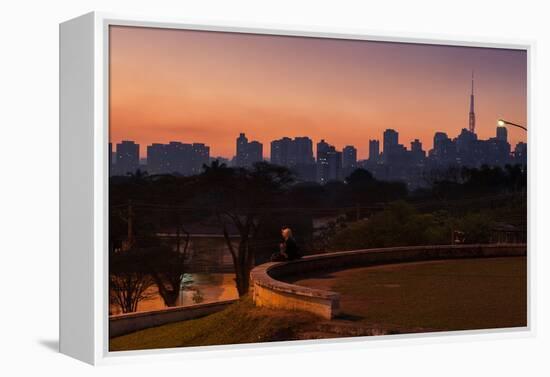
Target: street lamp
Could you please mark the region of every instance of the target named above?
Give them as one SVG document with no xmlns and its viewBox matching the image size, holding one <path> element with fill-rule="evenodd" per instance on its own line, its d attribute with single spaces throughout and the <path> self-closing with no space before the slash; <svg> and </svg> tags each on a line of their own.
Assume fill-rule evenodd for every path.
<svg viewBox="0 0 550 377">
<path fill-rule="evenodd" d="M 527 131 L 527 128 L 521 125 L 511 122 L 502 119 L 498 119 L 497 124 L 499 125 L 497 126 L 504 127 L 505 125 L 509 125 L 517 127 L 522 129 L 526 131 Z"/>
</svg>

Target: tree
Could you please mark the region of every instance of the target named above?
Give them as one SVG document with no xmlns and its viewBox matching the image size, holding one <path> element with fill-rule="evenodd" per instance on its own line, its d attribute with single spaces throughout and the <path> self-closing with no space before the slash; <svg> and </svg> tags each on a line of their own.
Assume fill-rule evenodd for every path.
<svg viewBox="0 0 550 377">
<path fill-rule="evenodd" d="M 174 250 L 166 246 L 160 246 L 147 249 L 145 255 L 147 270 L 150 274 L 152 279 L 157 287 L 159 295 L 161 296 L 166 306 L 171 307 L 176 305 L 180 293 L 183 285 L 186 272 L 186 256 L 187 246 L 182 250 L 176 249 Z"/>
<path fill-rule="evenodd" d="M 380 202 L 388 202 L 405 198 L 408 194 L 406 186 L 403 182 L 382 181 L 375 179 L 369 171 L 359 168 L 347 177 L 345 181 L 349 187 L 354 204 L 370 204 Z"/>
<path fill-rule="evenodd" d="M 527 186 L 527 174 L 526 169 L 521 165 L 518 164 L 514 165 L 506 165 L 505 170 L 507 177 L 507 185 L 512 192 L 518 192 L 524 190 Z"/>
<path fill-rule="evenodd" d="M 367 170 L 360 168 L 353 171 L 345 180 L 350 186 L 355 187 L 366 187 L 370 184 L 372 184 L 375 180 L 372 174 Z"/>
<path fill-rule="evenodd" d="M 199 210 L 190 211 L 185 209 L 187 199 L 193 196 L 194 178 L 168 175 L 149 175 L 138 170 L 132 174 L 111 180 L 110 223 L 110 248 L 113 258 L 109 267 L 113 272 L 112 285 L 117 291 L 118 301 L 129 310 L 136 306 L 131 303 L 139 293 L 139 284 L 142 280 L 135 270 L 128 270 L 122 265 L 127 262 L 131 264 L 138 261 L 143 270 L 138 271 L 147 274 L 150 283 L 157 286 L 159 294 L 167 306 L 176 306 L 181 289 L 185 287 L 186 258 L 190 241 L 190 235 L 183 224 L 201 220 L 206 215 Z M 158 233 L 175 234 L 175 245 L 169 245 Z"/>
<path fill-rule="evenodd" d="M 218 164 L 207 167 L 197 180 L 197 193 L 196 204 L 210 207 L 214 213 L 221 228 L 228 248 L 231 254 L 236 275 L 235 279 L 238 292 L 240 296 L 247 294 L 249 289 L 249 276 L 255 262 L 255 252 L 254 241 L 263 222 L 267 216 L 283 204 L 284 194 L 294 180 L 294 176 L 287 168 L 270 164 L 265 162 L 258 162 L 250 169 L 240 168 L 229 168 L 222 164 Z M 232 241 L 230 232 L 235 232 L 239 235 L 237 245 Z"/>
<path fill-rule="evenodd" d="M 426 170 L 422 174 L 424 182 L 430 187 L 431 193 L 435 199 L 444 202 L 450 198 L 457 195 L 461 188 L 461 171 L 459 167 L 455 166 L 450 166 L 445 168 L 437 168 Z"/>
<path fill-rule="evenodd" d="M 111 296 L 124 313 L 136 312 L 139 302 L 149 297 L 147 290 L 153 285 L 153 281 L 148 273 L 144 257 L 144 251 L 136 248 L 124 251 L 116 252 L 111 252 L 110 259 L 109 280 Z"/>
</svg>

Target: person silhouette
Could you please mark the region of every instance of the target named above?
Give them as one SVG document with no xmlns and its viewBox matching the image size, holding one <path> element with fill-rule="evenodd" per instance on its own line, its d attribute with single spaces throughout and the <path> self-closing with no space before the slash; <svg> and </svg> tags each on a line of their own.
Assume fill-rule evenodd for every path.
<svg viewBox="0 0 550 377">
<path fill-rule="evenodd" d="M 300 255 L 297 244 L 293 236 L 292 231 L 289 227 L 283 227 L 281 230 L 282 241 L 279 246 L 279 252 L 273 254 L 271 258 L 272 261 L 289 261 L 299 259 Z"/>
</svg>

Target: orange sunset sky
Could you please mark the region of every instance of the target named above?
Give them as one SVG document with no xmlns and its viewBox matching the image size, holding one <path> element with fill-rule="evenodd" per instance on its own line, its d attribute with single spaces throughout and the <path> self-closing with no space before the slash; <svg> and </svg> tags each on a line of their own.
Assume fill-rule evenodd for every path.
<svg viewBox="0 0 550 377">
<path fill-rule="evenodd" d="M 263 142 L 265 158 L 269 157 L 271 141 L 282 137 L 310 136 L 315 144 L 322 138 L 340 149 L 347 145 L 355 145 L 360 159 L 368 157 L 368 139 L 380 139 L 386 127 L 399 131 L 399 142 L 410 148 L 410 141 L 419 137 L 426 151 L 432 148 L 434 131 L 443 131 L 453 138 L 468 124 L 471 71 L 475 70 L 476 132 L 483 139 L 494 136 L 498 117 L 527 126 L 527 53 L 522 50 L 476 48 L 230 33 L 110 26 L 110 138 L 113 143 L 131 139 L 140 144 L 140 155 L 145 156 L 146 146 L 154 142 L 203 142 L 211 147 L 211 156 L 233 157 L 235 153 L 235 138 L 244 131 L 249 139 Z M 525 131 L 509 128 L 509 140 L 513 148 L 518 141 L 526 141 Z"/>
</svg>

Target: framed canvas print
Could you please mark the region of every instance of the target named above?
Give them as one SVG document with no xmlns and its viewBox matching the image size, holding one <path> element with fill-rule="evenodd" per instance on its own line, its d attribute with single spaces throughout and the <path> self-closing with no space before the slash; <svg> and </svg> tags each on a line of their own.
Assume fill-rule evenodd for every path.
<svg viewBox="0 0 550 377">
<path fill-rule="evenodd" d="M 92 364 L 168 353 L 179 356 L 192 350 L 234 352 L 313 345 L 366 344 L 373 340 L 396 342 L 411 338 L 465 336 L 475 337 L 531 332 L 528 236 L 528 156 L 530 43 L 516 42 L 445 40 L 307 29 L 295 30 L 250 28 L 242 25 L 201 25 L 91 13 L 60 25 L 60 226 L 60 351 Z"/>
</svg>

